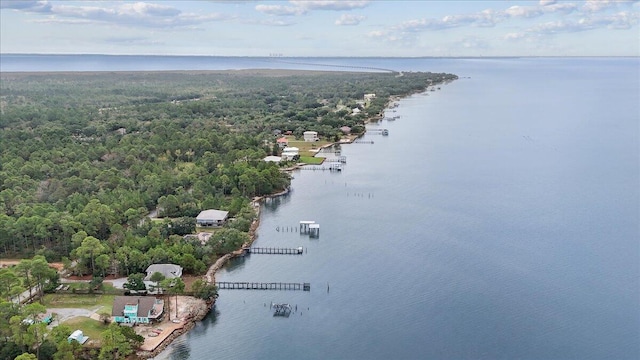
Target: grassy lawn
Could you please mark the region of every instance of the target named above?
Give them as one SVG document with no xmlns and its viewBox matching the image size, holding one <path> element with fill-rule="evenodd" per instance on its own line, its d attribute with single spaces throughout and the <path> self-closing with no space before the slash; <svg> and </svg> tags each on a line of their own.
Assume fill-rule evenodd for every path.
<svg viewBox="0 0 640 360">
<path fill-rule="evenodd" d="M 318 165 L 323 163 L 324 159 L 325 158 L 317 157 L 305 156 L 301 156 L 299 160 L 299 162 L 301 162 L 307 164 Z"/>
<path fill-rule="evenodd" d="M 288 144 L 289 147 L 296 147 L 299 149 L 299 153 L 301 157 L 309 156 L 313 157 L 318 149 L 323 146 L 332 143 L 327 141 L 322 140 L 315 142 L 306 142 L 302 140 L 293 140 L 290 137 Z"/>
<path fill-rule="evenodd" d="M 84 336 L 88 336 L 90 340 L 94 340 L 100 341 L 101 337 L 101 333 L 105 331 L 109 327 L 102 322 L 86 317 L 75 317 L 64 322 L 63 324 L 69 326 L 73 331 L 78 330 L 82 330 Z"/>
<path fill-rule="evenodd" d="M 72 308 L 95 309 L 96 307 L 100 307 L 97 312 L 106 312 L 111 313 L 114 295 L 77 294 L 46 294 L 41 302 L 44 306 L 54 308 Z"/>
</svg>

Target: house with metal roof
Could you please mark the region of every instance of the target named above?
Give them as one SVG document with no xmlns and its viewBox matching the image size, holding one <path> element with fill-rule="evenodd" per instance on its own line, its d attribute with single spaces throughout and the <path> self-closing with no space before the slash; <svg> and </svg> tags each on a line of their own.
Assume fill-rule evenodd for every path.
<svg viewBox="0 0 640 360">
<path fill-rule="evenodd" d="M 228 211 L 217 210 L 213 209 L 209 209 L 201 212 L 199 214 L 196 218 L 196 225 L 204 227 L 216 227 L 224 225 L 228 217 Z"/>
<path fill-rule="evenodd" d="M 71 343 L 72 341 L 76 341 L 81 344 L 83 344 L 88 340 L 88 336 L 84 336 L 83 332 L 80 330 L 75 330 L 68 338 L 68 342 Z"/>
<path fill-rule="evenodd" d="M 289 160 L 295 160 L 300 157 L 299 156 L 299 148 L 295 147 L 287 147 L 283 149 L 281 156 L 282 159 L 286 161 Z"/>
<path fill-rule="evenodd" d="M 173 264 L 151 264 L 146 270 L 146 276 L 144 280 L 150 280 L 153 274 L 157 272 L 161 273 L 164 277 L 166 279 L 178 278 L 182 276 L 183 269 L 181 266 Z"/>
<path fill-rule="evenodd" d="M 164 301 L 153 297 L 127 296 L 115 296 L 112 309 L 112 315 L 115 322 L 128 324 L 141 323 L 147 324 L 154 320 L 160 319 L 163 313 L 164 307 Z"/>
</svg>

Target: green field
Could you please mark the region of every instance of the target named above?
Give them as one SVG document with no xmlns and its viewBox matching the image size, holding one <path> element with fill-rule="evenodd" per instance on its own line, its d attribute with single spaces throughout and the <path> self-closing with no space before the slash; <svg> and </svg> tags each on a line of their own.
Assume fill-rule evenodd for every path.
<svg viewBox="0 0 640 360">
<path fill-rule="evenodd" d="M 322 164 L 324 160 L 324 158 L 318 157 L 305 156 L 301 156 L 299 160 L 299 162 L 307 164 L 316 165 Z"/>
<path fill-rule="evenodd" d="M 63 324 L 69 326 L 73 331 L 78 330 L 82 330 L 84 336 L 88 336 L 90 341 L 95 340 L 100 341 L 102 332 L 103 332 L 108 328 L 108 324 L 86 317 L 75 317 L 64 322 Z"/>
<path fill-rule="evenodd" d="M 326 145 L 330 144 L 332 143 L 324 140 L 313 142 L 307 142 L 300 140 L 292 140 L 293 138 L 289 137 L 288 147 L 296 147 L 299 149 L 299 153 L 301 157 L 314 156 L 317 150 Z"/>
</svg>

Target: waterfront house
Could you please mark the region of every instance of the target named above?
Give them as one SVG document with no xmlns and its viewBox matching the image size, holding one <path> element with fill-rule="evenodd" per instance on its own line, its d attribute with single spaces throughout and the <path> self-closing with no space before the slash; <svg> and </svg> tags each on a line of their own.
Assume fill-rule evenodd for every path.
<svg viewBox="0 0 640 360">
<path fill-rule="evenodd" d="M 280 148 L 284 148 L 288 146 L 288 139 L 286 137 L 282 137 L 277 139 L 277 143 Z"/>
<path fill-rule="evenodd" d="M 203 227 L 218 227 L 224 225 L 228 217 L 228 211 L 217 210 L 213 209 L 209 209 L 201 212 L 199 214 L 196 218 L 196 225 Z"/>
<path fill-rule="evenodd" d="M 154 320 L 160 319 L 163 313 L 164 307 L 164 301 L 153 297 L 129 296 L 115 296 L 112 309 L 112 314 L 113 320 L 117 323 L 133 324 L 138 323 L 148 324 Z"/>
<path fill-rule="evenodd" d="M 303 134 L 304 141 L 307 142 L 312 142 L 317 141 L 319 140 L 318 135 L 319 134 L 315 131 L 305 131 Z"/>
<path fill-rule="evenodd" d="M 350 135 L 351 129 L 349 126 L 342 126 L 340 129 L 343 133 L 344 134 L 348 135 L 349 133 Z"/>
<path fill-rule="evenodd" d="M 281 158 L 286 161 L 289 160 L 295 160 L 300 157 L 299 156 L 299 148 L 295 147 L 286 147 L 285 149 L 284 147 L 282 154 L 281 153 Z"/>
<path fill-rule="evenodd" d="M 181 266 L 173 264 L 151 264 L 146 270 L 146 276 L 144 280 L 150 280 L 153 274 L 157 272 L 161 273 L 166 279 L 178 278 L 182 276 L 183 269 Z"/>
</svg>

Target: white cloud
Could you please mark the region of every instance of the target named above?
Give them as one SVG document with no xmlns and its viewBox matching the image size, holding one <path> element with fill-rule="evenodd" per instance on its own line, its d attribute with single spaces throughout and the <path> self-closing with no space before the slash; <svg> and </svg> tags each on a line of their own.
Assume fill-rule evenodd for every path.
<svg viewBox="0 0 640 360">
<path fill-rule="evenodd" d="M 421 33 L 429 31 L 438 31 L 469 26 L 478 27 L 494 27 L 502 23 L 511 22 L 516 26 L 517 19 L 531 19 L 551 17 L 549 21 L 542 21 L 532 27 L 509 32 L 504 38 L 510 40 L 522 39 L 532 34 L 556 34 L 566 32 L 584 31 L 598 28 L 621 29 L 627 29 L 637 25 L 640 12 L 621 12 L 605 15 L 604 9 L 614 9 L 618 6 L 638 5 L 639 0 L 589 0 L 581 7 L 574 3 L 560 3 L 553 0 L 540 0 L 536 5 L 524 6 L 511 6 L 503 10 L 493 10 L 489 9 L 474 13 L 449 15 L 439 19 L 411 19 L 377 32 L 371 32 L 368 36 L 377 36 L 384 39 L 394 38 L 412 41 Z M 586 13 L 581 11 L 588 10 Z"/>
<path fill-rule="evenodd" d="M 2 0 L 0 3 L 0 8 L 5 9 L 11 9 L 29 12 L 49 12 L 51 9 L 51 4 L 47 1 L 35 1 L 13 0 Z"/>
<path fill-rule="evenodd" d="M 306 9 L 299 7 L 294 7 L 278 5 L 267 5 L 259 4 L 261 5 L 256 5 L 255 10 L 263 13 L 271 15 L 284 16 L 288 16 L 301 15 L 306 13 Z"/>
<path fill-rule="evenodd" d="M 357 25 L 366 18 L 365 16 L 357 15 L 343 14 L 340 18 L 335 21 L 335 24 L 340 26 L 347 25 Z"/>
<path fill-rule="evenodd" d="M 332 1 L 328 0 L 290 0 L 289 2 L 294 5 L 301 8 L 308 10 L 332 10 L 336 11 L 358 9 L 364 8 L 369 5 L 371 1 L 367 0 L 358 0 L 354 1 L 344 0 L 336 0 Z"/>
<path fill-rule="evenodd" d="M 527 37 L 527 34 L 522 32 L 518 32 L 516 33 L 507 33 L 504 37 L 505 40 L 515 40 L 522 39 Z"/>
<path fill-rule="evenodd" d="M 253 19 L 248 19 L 242 20 L 242 23 L 247 24 L 255 25 L 272 26 L 277 26 L 275 27 L 284 26 L 290 26 L 295 24 L 294 22 L 273 18 L 270 18 L 266 19 L 257 20 Z"/>
<path fill-rule="evenodd" d="M 541 7 L 535 6 L 512 6 L 505 10 L 506 14 L 513 17 L 518 17 L 529 18 L 541 16 L 544 12 Z"/>
<path fill-rule="evenodd" d="M 380 38 L 385 37 L 387 33 L 383 31 L 379 30 L 374 30 L 376 31 L 370 31 L 368 34 L 369 37 L 376 38 Z"/>
<path fill-rule="evenodd" d="M 48 19 L 36 20 L 34 22 L 49 23 L 85 24 L 94 23 L 105 23 L 129 27 L 147 27 L 158 28 L 189 27 L 207 22 L 227 20 L 233 17 L 217 13 L 208 13 L 202 14 L 186 13 L 174 7 L 166 5 L 142 2 L 130 3 L 119 3 L 114 6 L 57 5 L 41 1 L 37 2 L 31 1 L 21 7 L 20 2 L 6 2 L 2 0 L 2 7 L 29 12 L 45 12 L 49 14 Z"/>
<path fill-rule="evenodd" d="M 306 14 L 311 11 L 318 10 L 326 10 L 341 11 L 365 8 L 371 2 L 367 0 L 353 1 L 338 0 L 340 1 L 318 0 L 290 0 L 289 2 L 292 6 L 265 4 L 256 5 L 255 10 L 266 14 L 280 16 L 297 16 Z"/>
<path fill-rule="evenodd" d="M 582 8 L 586 12 L 598 12 L 606 10 L 611 8 L 615 8 L 619 5 L 623 5 L 634 4 L 638 3 L 638 0 L 587 0 Z"/>
<path fill-rule="evenodd" d="M 622 12 L 610 15 L 602 15 L 598 16 L 594 15 L 581 18 L 577 20 L 565 20 L 541 23 L 527 30 L 532 33 L 554 34 L 572 32 L 578 32 L 591 30 L 599 28 L 605 28 L 617 30 L 624 29 L 628 29 L 634 26 L 638 25 L 640 16 L 636 13 Z"/>
</svg>

